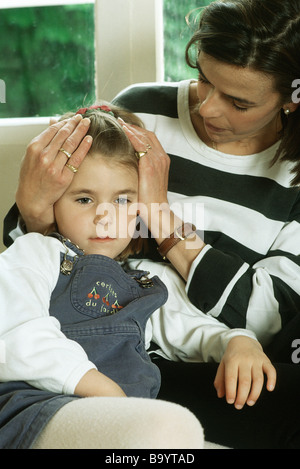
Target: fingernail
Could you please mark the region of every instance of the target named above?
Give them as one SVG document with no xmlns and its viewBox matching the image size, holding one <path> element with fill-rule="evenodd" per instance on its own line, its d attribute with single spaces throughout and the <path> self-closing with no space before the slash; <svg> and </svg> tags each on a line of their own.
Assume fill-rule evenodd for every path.
<svg viewBox="0 0 300 469">
<path fill-rule="evenodd" d="M 89 118 L 84 118 L 82 122 L 83 125 L 88 126 L 89 126 L 91 122 Z"/>
<path fill-rule="evenodd" d="M 256 402 L 252 400 L 248 400 L 250 401 L 247 401 L 247 405 L 249 406 L 253 406 L 255 403 Z"/>
<path fill-rule="evenodd" d="M 229 404 L 233 404 L 234 403 L 234 399 L 228 399 L 227 402 Z"/>
<path fill-rule="evenodd" d="M 91 136 L 87 136 L 85 140 L 86 140 L 87 143 L 91 143 L 93 139 L 92 138 Z"/>
<path fill-rule="evenodd" d="M 243 406 L 238 404 L 237 405 L 236 403 L 235 408 L 238 410 L 242 409 Z"/>
</svg>

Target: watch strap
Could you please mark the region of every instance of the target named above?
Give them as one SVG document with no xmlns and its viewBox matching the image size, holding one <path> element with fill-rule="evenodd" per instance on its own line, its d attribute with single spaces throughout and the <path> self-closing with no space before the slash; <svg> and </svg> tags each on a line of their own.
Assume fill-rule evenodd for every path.
<svg viewBox="0 0 300 469">
<path fill-rule="evenodd" d="M 196 231 L 196 227 L 193 225 L 189 223 L 184 223 L 177 228 L 176 228 L 174 232 L 159 245 L 157 249 L 162 258 L 165 259 L 168 252 L 177 244 L 181 241 L 184 240 L 190 235 Z"/>
</svg>

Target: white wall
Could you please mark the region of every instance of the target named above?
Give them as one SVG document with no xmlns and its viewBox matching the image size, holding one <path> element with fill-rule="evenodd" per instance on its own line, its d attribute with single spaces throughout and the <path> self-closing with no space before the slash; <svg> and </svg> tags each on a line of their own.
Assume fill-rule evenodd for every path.
<svg viewBox="0 0 300 469">
<path fill-rule="evenodd" d="M 98 97 L 109 101 L 121 90 L 130 84 L 140 82 L 161 81 L 163 76 L 163 49 L 162 0 L 96 0 L 95 5 L 96 61 L 96 85 Z M 0 252 L 4 250 L 2 240 L 3 220 L 8 210 L 14 202 L 18 179 L 20 164 L 28 143 L 48 125 L 49 118 L 26 118 L 24 119 L 0 119 Z M 23 7 L 27 0 L 22 0 Z M 43 2 L 35 0 L 35 4 Z"/>
<path fill-rule="evenodd" d="M 0 253 L 5 248 L 2 242 L 3 220 L 7 212 L 14 202 L 19 174 L 20 164 L 28 143 L 33 138 L 46 128 L 50 118 L 46 118 L 32 119 L 28 118 L 26 119 L 0 119 L 0 237 Z"/>
</svg>

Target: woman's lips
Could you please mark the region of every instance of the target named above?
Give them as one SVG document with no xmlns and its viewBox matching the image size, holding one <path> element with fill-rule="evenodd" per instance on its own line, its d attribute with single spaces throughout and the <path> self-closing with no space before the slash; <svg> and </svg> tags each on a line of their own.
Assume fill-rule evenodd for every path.
<svg viewBox="0 0 300 469">
<path fill-rule="evenodd" d="M 213 132 L 220 133 L 225 131 L 226 129 L 216 127 L 205 121 L 204 122 L 204 123 L 208 130 L 209 130 Z"/>
</svg>

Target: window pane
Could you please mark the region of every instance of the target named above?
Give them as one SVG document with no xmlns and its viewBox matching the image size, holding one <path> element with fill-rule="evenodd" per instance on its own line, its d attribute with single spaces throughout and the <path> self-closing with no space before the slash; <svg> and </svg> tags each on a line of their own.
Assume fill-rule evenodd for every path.
<svg viewBox="0 0 300 469">
<path fill-rule="evenodd" d="M 4 80 L 6 87 L 6 103 L 0 103 L 0 117 L 16 117 L 49 116 L 61 113 L 81 107 L 84 102 L 89 103 L 95 99 L 94 34 L 94 6 L 91 4 L 79 5 L 53 6 L 6 9 L 0 10 L 0 46 L 2 53 L 2 59 L 0 67 L 0 79 Z"/>
<path fill-rule="evenodd" d="M 197 71 L 188 67 L 185 61 L 185 48 L 194 31 L 198 24 L 201 7 L 209 4 L 214 0 L 188 0 L 181 2 L 170 0 L 164 0 L 164 53 L 165 81 L 177 81 L 190 78 L 197 78 Z M 187 25 L 185 18 L 191 12 L 190 20 L 191 26 Z"/>
</svg>

